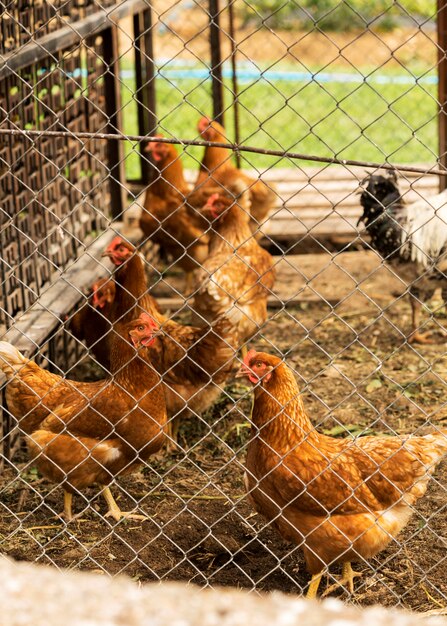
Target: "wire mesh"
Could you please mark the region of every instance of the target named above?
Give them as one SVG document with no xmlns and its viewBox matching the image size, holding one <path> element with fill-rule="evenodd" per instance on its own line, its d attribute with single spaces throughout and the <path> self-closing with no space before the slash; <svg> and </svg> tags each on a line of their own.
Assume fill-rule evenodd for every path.
<svg viewBox="0 0 447 626">
<path fill-rule="evenodd" d="M 232 584 L 252 590 L 307 591 L 310 575 L 327 574 L 319 593 L 351 593 L 347 561 L 359 562 L 363 578 L 355 580 L 354 601 L 428 609 L 445 609 L 445 463 L 438 466 L 446 446 L 444 333 L 446 210 L 437 185 L 444 186 L 444 5 L 411 7 L 394 1 L 364 8 L 362 3 L 166 2 L 127 2 L 1 3 L 0 126 L 1 267 L 0 368 L 4 371 L 0 494 L 2 551 L 16 558 L 115 574 L 125 572 L 138 580 L 183 580 L 205 586 Z M 45 369 L 31 371 L 26 356 Z M 242 169 L 232 166 L 234 147 Z"/>
</svg>

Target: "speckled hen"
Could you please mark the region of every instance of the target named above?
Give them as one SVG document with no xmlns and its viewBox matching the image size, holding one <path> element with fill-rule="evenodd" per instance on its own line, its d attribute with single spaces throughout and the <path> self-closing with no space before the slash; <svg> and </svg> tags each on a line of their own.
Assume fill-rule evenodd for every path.
<svg viewBox="0 0 447 626">
<path fill-rule="evenodd" d="M 430 333 L 420 333 L 420 316 L 422 304 L 431 297 L 437 286 L 442 288 L 443 301 L 447 303 L 447 191 L 406 205 L 399 190 L 395 173 L 385 175 L 377 174 L 368 176 L 366 180 L 367 184 L 361 195 L 362 215 L 358 222 L 363 221 L 371 238 L 371 245 L 392 267 L 408 286 L 412 311 L 412 330 L 408 342 L 431 343 Z"/>
</svg>

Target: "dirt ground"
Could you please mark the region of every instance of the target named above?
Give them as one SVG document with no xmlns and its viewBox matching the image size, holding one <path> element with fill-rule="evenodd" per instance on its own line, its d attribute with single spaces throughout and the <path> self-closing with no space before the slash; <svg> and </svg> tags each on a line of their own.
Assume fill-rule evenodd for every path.
<svg viewBox="0 0 447 626">
<path fill-rule="evenodd" d="M 182 423 L 179 439 L 185 451 L 163 456 L 137 475 L 120 479 L 113 489 L 123 510 L 137 506 L 149 518 L 145 521 L 125 520 L 116 525 L 101 516 L 106 505 L 93 489 L 75 500 L 75 510 L 81 517 L 67 526 L 54 514 L 62 510 L 62 490 L 41 479 L 34 468 L 26 465 L 26 453 L 18 453 L 14 467 L 5 468 L 0 482 L 0 543 L 2 552 L 18 560 L 34 560 L 64 568 L 86 569 L 113 574 L 124 572 L 137 581 L 181 580 L 203 585 L 228 585 L 257 590 L 277 590 L 300 595 L 309 581 L 301 551 L 283 540 L 251 507 L 243 495 L 243 466 L 246 446 L 250 436 L 249 421 L 250 397 L 248 387 L 233 379 L 218 402 L 203 418 Z M 384 273 L 381 283 L 375 278 L 374 291 L 382 301 L 383 313 L 357 290 L 333 309 L 322 300 L 312 299 L 272 313 L 262 336 L 252 343 L 255 348 L 286 354 L 288 363 L 295 368 L 309 414 L 315 425 L 325 433 L 342 437 L 361 434 L 401 434 L 430 431 L 430 424 L 447 425 L 445 401 L 447 364 L 444 343 L 410 348 L 404 340 L 411 319 L 408 301 L 391 293 L 396 287 Z M 360 604 L 398 605 L 421 611 L 445 608 L 447 593 L 446 555 L 447 535 L 445 515 L 447 463 L 438 469 L 427 495 L 418 504 L 416 512 L 406 530 L 368 565 L 357 566 L 363 572 L 351 601 Z M 321 275 L 315 291 L 324 297 L 331 284 L 333 265 L 322 271 L 316 258 L 313 264 L 314 276 Z M 442 310 L 437 310 L 427 326 L 435 331 L 447 321 Z M 336 289 L 351 289 L 352 280 L 342 271 L 338 276 Z M 368 253 L 346 253 L 359 255 L 348 260 L 361 274 L 362 260 Z M 312 275 L 312 254 L 304 273 Z M 332 593 L 348 599 L 347 593 L 340 590 Z"/>
</svg>

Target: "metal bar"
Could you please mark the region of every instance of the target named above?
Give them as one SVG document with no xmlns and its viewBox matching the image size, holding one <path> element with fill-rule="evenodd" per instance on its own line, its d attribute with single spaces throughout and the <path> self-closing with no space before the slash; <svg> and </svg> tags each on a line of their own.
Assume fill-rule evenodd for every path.
<svg viewBox="0 0 447 626">
<path fill-rule="evenodd" d="M 155 134 L 158 125 L 158 121 L 156 115 L 156 102 L 154 53 L 153 42 L 153 31 L 152 10 L 151 8 L 143 12 L 144 37 L 145 51 L 144 65 L 146 85 L 148 101 L 148 134 Z"/>
<path fill-rule="evenodd" d="M 65 48 L 81 43 L 85 38 L 96 34 L 116 23 L 124 17 L 146 10 L 148 6 L 146 0 L 126 0 L 117 6 L 112 7 L 109 11 L 105 10 L 95 13 L 73 24 L 60 29 L 43 37 L 37 41 L 31 41 L 8 54 L 4 55 L 0 61 L 0 79 L 12 74 L 22 68 L 35 63 Z"/>
<path fill-rule="evenodd" d="M 237 48 L 235 36 L 234 21 L 234 13 L 233 8 L 234 0 L 230 0 L 228 4 L 229 18 L 229 30 L 231 49 L 232 82 L 233 102 L 234 132 L 235 144 L 240 144 L 239 117 L 239 105 L 238 94 L 237 71 L 236 54 Z M 240 170 L 241 164 L 241 160 L 240 153 L 236 152 L 236 165 Z"/>
<path fill-rule="evenodd" d="M 141 26 L 141 13 L 133 16 L 135 64 L 135 81 L 136 85 L 135 97 L 137 105 L 138 129 L 140 135 L 148 135 L 147 112 L 148 107 L 147 102 L 147 92 L 143 87 L 144 82 L 143 75 L 143 66 L 142 59 L 144 52 L 144 43 Z M 142 153 L 142 146 L 139 142 L 141 175 L 141 181 L 147 181 L 149 174 L 149 167 L 148 160 Z"/>
<path fill-rule="evenodd" d="M 209 0 L 209 31 L 211 59 L 212 96 L 213 104 L 213 118 L 224 126 L 224 112 L 223 89 L 222 67 L 220 39 L 220 25 L 219 0 Z"/>
<path fill-rule="evenodd" d="M 12 158 L 12 146 L 13 138 L 11 134 L 7 140 L 7 156 L 8 164 L 6 164 L 9 170 L 6 176 L 12 176 L 12 171 L 11 173 L 13 159 Z M 5 106 L 8 113 L 11 109 L 9 92 L 10 80 L 6 80 L 3 85 L 5 97 Z M 12 316 L 7 309 L 7 304 L 3 299 L 2 306 L 4 307 L 3 312 L 4 323 L 6 328 L 10 328 Z M 2 261 L 0 264 L 0 278 L 2 286 L 6 284 L 6 274 L 5 265 Z M 0 228 L 0 248 L 3 257 L 3 228 Z M 15 178 L 13 176 L 9 193 L 15 193 L 14 189 L 15 183 Z M 8 115 L 5 121 L 8 127 L 10 128 L 11 122 Z M 8 222 L 12 224 L 12 215 L 8 215 Z M 0 174 L 3 174 L 3 172 L 6 167 L 2 167 Z"/>
<path fill-rule="evenodd" d="M 122 128 L 121 103 L 119 80 L 118 44 L 116 26 L 103 31 L 104 64 L 106 69 L 104 78 L 105 82 L 105 110 L 108 120 L 108 130 L 117 131 Z M 118 142 L 108 142 L 108 166 L 110 174 L 110 187 L 112 216 L 116 218 L 121 215 L 126 203 L 125 179 L 125 169 L 123 144 Z"/>
<path fill-rule="evenodd" d="M 42 136 L 76 137 L 78 139 L 96 140 L 127 141 L 135 142 L 144 141 L 155 141 L 177 145 L 188 146 L 211 146 L 227 148 L 236 152 L 240 151 L 299 160 L 305 160 L 328 164 L 338 164 L 348 166 L 387 170 L 432 175 L 447 176 L 447 170 L 432 167 L 428 168 L 398 164 L 383 163 L 335 158 L 331 157 L 322 157 L 314 155 L 277 150 L 263 149 L 249 146 L 199 140 L 191 140 L 150 136 L 99 133 L 60 131 L 40 131 L 16 129 L 6 129 L 0 128 L 0 134 L 25 136 L 30 138 Z"/>
<path fill-rule="evenodd" d="M 157 127 L 156 108 L 155 71 L 153 45 L 152 12 L 150 8 L 145 11 L 134 16 L 135 57 L 136 69 L 136 94 L 139 132 L 142 135 L 154 134 Z M 141 170 L 141 180 L 148 183 L 151 170 L 148 158 L 140 154 Z"/>
<path fill-rule="evenodd" d="M 439 161 L 442 166 L 447 167 L 447 5 L 446 0 L 437 0 L 437 9 L 438 7 L 437 22 L 438 52 L 438 93 L 439 111 L 438 122 L 439 144 Z M 440 191 L 443 191 L 447 186 L 447 180 L 443 177 L 440 181 Z"/>
</svg>

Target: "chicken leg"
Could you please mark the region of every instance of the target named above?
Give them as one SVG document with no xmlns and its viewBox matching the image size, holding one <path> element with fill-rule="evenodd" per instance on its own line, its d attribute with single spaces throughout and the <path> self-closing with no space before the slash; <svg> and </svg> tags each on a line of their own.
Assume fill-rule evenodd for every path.
<svg viewBox="0 0 447 626">
<path fill-rule="evenodd" d="M 73 517 L 72 512 L 72 508 L 73 494 L 70 492 L 64 490 L 64 511 L 62 515 L 66 522 L 68 522 L 72 521 Z"/>
<path fill-rule="evenodd" d="M 179 449 L 178 440 L 178 436 L 180 424 L 180 419 L 178 414 L 176 416 L 168 420 L 165 429 L 167 443 L 165 449 L 166 453 L 171 454 L 177 452 Z M 160 454 L 160 458 L 165 457 L 165 452 L 164 454 L 161 450 Z"/>
<path fill-rule="evenodd" d="M 362 577 L 363 574 L 361 572 L 357 572 L 353 570 L 350 562 L 343 563 L 342 575 L 342 579 L 337 583 L 340 585 L 347 585 L 348 589 L 351 594 L 354 592 L 354 578 L 358 577 Z"/>
<path fill-rule="evenodd" d="M 420 324 L 420 317 L 422 306 L 422 304 L 419 298 L 419 294 L 414 293 L 410 291 L 410 300 L 412 311 L 412 331 L 410 335 L 407 340 L 409 344 L 417 343 L 424 344 L 432 344 L 433 342 L 429 337 L 433 334 L 430 332 L 423 333 L 419 332 Z"/>
<path fill-rule="evenodd" d="M 318 573 L 313 575 L 311 580 L 309 584 L 308 590 L 306 596 L 307 599 L 315 599 L 318 591 L 322 576 L 323 576 L 324 570 L 322 570 L 322 571 Z"/>
<path fill-rule="evenodd" d="M 360 572 L 356 572 L 353 570 L 350 562 L 344 562 L 342 570 L 342 577 L 329 587 L 326 590 L 322 595 L 322 597 L 329 595 L 333 591 L 339 587 L 346 587 L 351 595 L 354 591 L 354 578 L 364 575 Z"/>
<path fill-rule="evenodd" d="M 108 505 L 109 509 L 105 516 L 106 517 L 113 517 L 116 521 L 120 521 L 123 518 L 129 519 L 146 520 L 149 518 L 143 515 L 135 514 L 131 512 L 125 512 L 121 511 L 112 494 L 109 487 L 104 487 L 102 493 Z"/>
<path fill-rule="evenodd" d="M 194 290 L 194 273 L 193 271 L 189 271 L 185 273 L 185 278 L 184 295 L 186 296 L 190 296 Z"/>
</svg>

